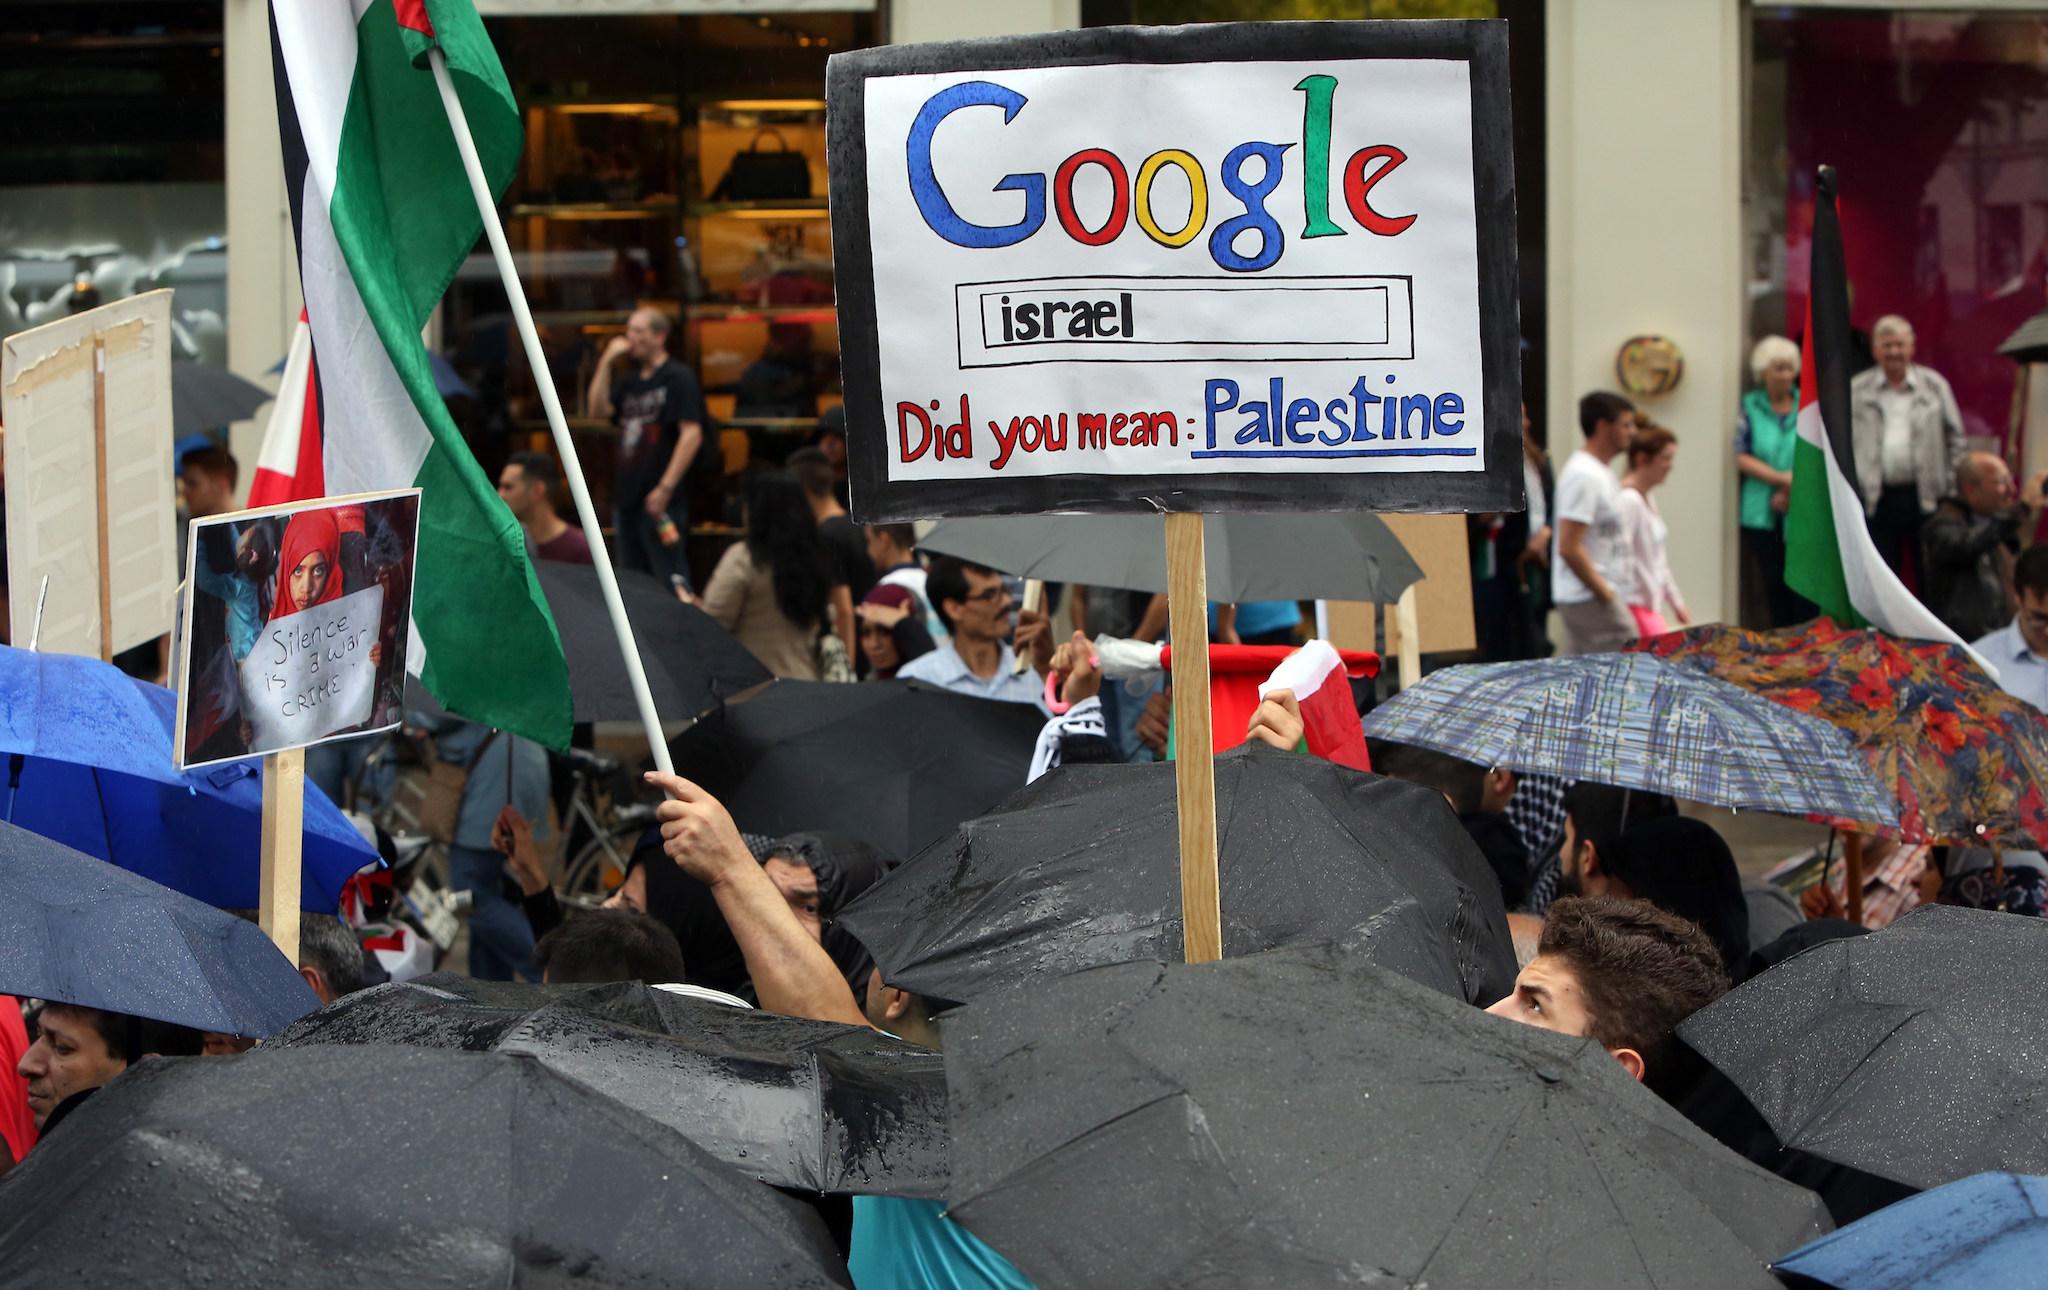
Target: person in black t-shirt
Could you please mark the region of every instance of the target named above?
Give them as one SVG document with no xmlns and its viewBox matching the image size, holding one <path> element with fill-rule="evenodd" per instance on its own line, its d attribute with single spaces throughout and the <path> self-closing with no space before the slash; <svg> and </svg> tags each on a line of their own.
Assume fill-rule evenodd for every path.
<svg viewBox="0 0 2048 1290">
<path fill-rule="evenodd" d="M 791 453 L 786 464 L 801 484 L 835 568 L 849 589 L 857 605 L 878 582 L 878 573 L 870 558 L 864 530 L 852 522 L 847 511 L 834 494 L 834 468 L 818 447 L 806 447 Z"/>
<path fill-rule="evenodd" d="M 588 406 L 593 416 L 608 417 L 621 428 L 616 490 L 616 542 L 620 566 L 665 576 L 681 591 L 689 586 L 684 537 L 688 529 L 687 498 L 683 491 L 685 475 L 703 447 L 706 415 L 700 385 L 689 368 L 667 355 L 668 318 L 657 310 L 642 308 L 631 314 L 624 336 L 614 338 L 605 349 L 588 390 Z"/>
</svg>

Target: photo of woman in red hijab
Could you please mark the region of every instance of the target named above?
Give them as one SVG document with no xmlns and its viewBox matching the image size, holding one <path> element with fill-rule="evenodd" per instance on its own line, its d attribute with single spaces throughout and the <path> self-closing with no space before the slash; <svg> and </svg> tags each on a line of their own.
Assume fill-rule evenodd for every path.
<svg viewBox="0 0 2048 1290">
<path fill-rule="evenodd" d="M 342 594 L 339 527 L 332 510 L 308 510 L 290 516 L 283 532 L 277 569 L 277 584 L 270 616 L 272 620 L 334 600 Z"/>
</svg>

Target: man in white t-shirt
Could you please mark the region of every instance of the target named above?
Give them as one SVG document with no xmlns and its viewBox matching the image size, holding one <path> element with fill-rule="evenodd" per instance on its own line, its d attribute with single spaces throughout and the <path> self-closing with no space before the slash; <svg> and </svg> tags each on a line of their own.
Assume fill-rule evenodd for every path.
<svg viewBox="0 0 2048 1290">
<path fill-rule="evenodd" d="M 1635 640 L 1638 632 L 1620 590 L 1627 561 L 1627 546 L 1619 504 L 1620 486 L 1608 463 L 1627 449 L 1635 428 L 1635 409 L 1626 399 L 1611 393 L 1594 391 L 1580 400 L 1579 417 L 1585 445 L 1570 456 L 1556 480 L 1552 512 L 1556 538 L 1552 572 L 1553 596 L 1564 630 L 1563 655 L 1589 654 L 1620 649 Z"/>
</svg>

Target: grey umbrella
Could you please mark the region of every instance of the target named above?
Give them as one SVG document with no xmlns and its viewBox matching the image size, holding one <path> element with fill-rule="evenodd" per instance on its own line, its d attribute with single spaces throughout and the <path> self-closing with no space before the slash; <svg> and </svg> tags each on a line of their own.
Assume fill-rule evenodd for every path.
<svg viewBox="0 0 2048 1290">
<path fill-rule="evenodd" d="M 1829 1229 L 1820 1199 L 1727 1152 L 1629 1077 L 1598 1044 L 1491 1017 L 1328 947 L 1302 947 L 1202 965 L 1124 963 L 986 996 L 943 1022 L 954 1142 L 949 1211 L 1042 1287 L 1388 1286 L 1598 1288 L 1773 1287 L 1765 1263 Z"/>
<path fill-rule="evenodd" d="M 1391 603 L 1423 574 L 1413 558 L 1377 514 L 1275 514 L 1217 513 L 1204 516 L 1208 595 L 1219 602 L 1329 598 Z M 939 523 L 918 545 L 923 550 L 953 556 L 1021 577 L 1150 592 L 1168 591 L 1162 521 L 1155 515 L 1040 515 L 949 520 Z"/>
<path fill-rule="evenodd" d="M 1174 767 L 1155 765 L 1066 765 L 1014 794 L 882 879 L 841 912 L 838 922 L 869 949 L 888 983 L 930 997 L 964 1003 L 994 989 L 1103 963 L 1182 955 L 1181 901 Z M 1217 758 L 1215 780 L 1224 952 L 1233 955 L 1357 933 L 1379 963 L 1465 999 L 1488 1004 L 1508 993 L 1516 971 L 1497 880 L 1438 791 L 1253 744 Z"/>
<path fill-rule="evenodd" d="M 220 428 L 251 417 L 274 397 L 270 392 L 226 369 L 187 361 L 172 363 L 172 416 L 174 436 L 180 437 L 202 431 Z"/>
<path fill-rule="evenodd" d="M 2031 316 L 1999 346 L 1998 352 L 2018 363 L 2048 362 L 2048 309 Z"/>
<path fill-rule="evenodd" d="M 1742 1090 L 1786 1146 L 1923 1189 L 1985 1171 L 2048 1172 L 2048 1135 L 2041 1113 L 2048 1100 L 2048 999 L 2041 990 L 2041 967 L 2048 962 L 2048 922 L 2015 914 L 1938 905 L 1918 908 L 1879 932 L 1824 942 L 1760 974 L 1686 1020 L 1679 1035 Z"/>
<path fill-rule="evenodd" d="M 320 1287 L 414 1286 L 823 1287 L 849 1284 L 823 1225 L 809 1208 L 718 1163 L 686 1138 L 525 1056 L 368 1045 L 148 1061 L 105 1086 L 0 1183 L 0 1262 L 11 1282 Z"/>
<path fill-rule="evenodd" d="M 273 1049 L 394 1042 L 417 1047 L 522 1053 L 682 1133 L 723 1163 L 764 1183 L 812 1192 L 939 1197 L 945 1178 L 945 1087 L 940 1055 L 865 1028 L 811 1021 L 685 997 L 634 982 L 573 988 L 494 983 L 489 1001 L 469 999 L 430 984 L 388 983 L 346 997 L 287 1028 L 266 1046 Z"/>
</svg>

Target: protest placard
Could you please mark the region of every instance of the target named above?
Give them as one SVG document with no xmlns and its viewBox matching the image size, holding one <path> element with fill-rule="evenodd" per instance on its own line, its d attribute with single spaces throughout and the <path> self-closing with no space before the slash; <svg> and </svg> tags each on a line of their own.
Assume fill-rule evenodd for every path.
<svg viewBox="0 0 2048 1290">
<path fill-rule="evenodd" d="M 177 750 L 182 767 L 276 752 L 393 727 L 400 722 L 419 504 L 419 490 L 402 490 L 245 511 L 194 522 L 188 543 L 188 586 L 180 632 Z"/>
<path fill-rule="evenodd" d="M 853 510 L 867 522 L 975 514 L 1118 510 L 1514 510 L 1521 506 L 1515 240 L 1504 23 L 1377 22 L 1117 28 L 945 45 L 889 47 L 833 57 L 828 73 L 832 201 Z"/>
<path fill-rule="evenodd" d="M 158 637 L 171 627 L 177 579 L 175 532 L 176 480 L 172 452 L 170 289 L 124 299 L 9 336 L 0 348 L 0 422 L 6 426 L 7 565 L 11 638 L 20 645 L 34 639 L 43 651 L 106 656 Z"/>
</svg>

